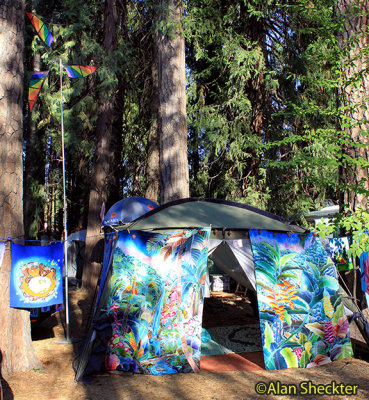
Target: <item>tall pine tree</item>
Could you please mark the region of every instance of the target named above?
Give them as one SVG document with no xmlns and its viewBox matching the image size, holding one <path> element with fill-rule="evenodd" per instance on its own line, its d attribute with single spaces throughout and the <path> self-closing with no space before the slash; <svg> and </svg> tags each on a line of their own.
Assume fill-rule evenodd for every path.
<svg viewBox="0 0 369 400">
<path fill-rule="evenodd" d="M 2 34 L 2 39 L 0 45 L 0 193 L 0 238 L 22 238 L 24 233 L 23 224 L 23 206 L 22 201 L 23 187 L 23 163 L 22 159 L 23 149 L 23 127 L 22 120 L 23 86 L 24 12 L 24 0 L 14 0 L 13 2 L 0 2 L 0 30 Z M 4 376 L 42 366 L 36 355 L 31 343 L 29 312 L 9 308 L 9 287 L 11 258 L 10 253 L 10 244 L 8 242 L 4 260 L 0 268 L 0 319 L 1 333 L 0 337 L 1 373 Z"/>
</svg>

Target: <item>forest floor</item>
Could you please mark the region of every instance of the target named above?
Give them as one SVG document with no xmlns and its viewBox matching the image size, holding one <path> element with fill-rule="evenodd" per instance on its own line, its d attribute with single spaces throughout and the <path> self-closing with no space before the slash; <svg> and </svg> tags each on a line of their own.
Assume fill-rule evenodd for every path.
<svg viewBox="0 0 369 400">
<path fill-rule="evenodd" d="M 70 290 L 70 315 L 71 343 L 64 343 L 63 315 L 57 314 L 50 317 L 33 330 L 33 345 L 42 363 L 43 368 L 11 376 L 2 382 L 4 400 L 144 400 L 170 400 L 175 399 L 186 400 L 199 399 L 203 400 L 298 399 L 316 400 L 325 399 L 369 399 L 369 363 L 354 357 L 338 361 L 315 368 L 297 370 L 265 371 L 259 367 L 252 371 L 222 371 L 212 372 L 203 370 L 197 374 L 178 374 L 157 376 L 103 373 L 93 377 L 92 383 L 75 383 L 72 363 L 75 358 L 81 343 L 77 338 L 82 338 L 84 333 L 83 321 L 90 308 L 85 300 L 85 293 L 81 290 Z M 207 327 L 248 323 L 255 323 L 255 311 L 245 297 L 219 293 L 205 301 L 203 326 Z M 318 390 L 317 385 L 332 385 L 333 381 L 342 388 L 348 385 L 357 385 L 356 395 L 345 394 L 325 395 L 317 393 L 305 394 L 301 389 L 310 382 L 311 390 Z M 273 394 L 266 395 L 256 393 L 256 386 L 260 381 L 259 387 L 277 388 L 278 382 L 285 386 L 279 386 L 292 394 L 278 395 Z M 293 394 L 293 385 L 297 386 L 297 394 Z"/>
</svg>

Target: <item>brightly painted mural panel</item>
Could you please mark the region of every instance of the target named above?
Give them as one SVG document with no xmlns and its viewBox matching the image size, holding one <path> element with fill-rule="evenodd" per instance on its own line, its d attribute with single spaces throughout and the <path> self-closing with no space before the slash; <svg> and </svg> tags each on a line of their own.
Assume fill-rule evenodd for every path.
<svg viewBox="0 0 369 400">
<path fill-rule="evenodd" d="M 334 360 L 352 356 L 352 349 L 349 334 L 349 323 L 344 313 L 344 309 L 339 292 L 336 269 L 321 243 L 313 234 L 288 234 L 263 231 L 251 230 L 250 235 L 255 263 L 258 303 L 265 364 L 267 370 L 290 368 L 307 368 L 328 363 Z"/>
<path fill-rule="evenodd" d="M 106 370 L 116 370 L 158 375 L 172 373 L 198 371 L 200 362 L 203 297 L 210 229 L 205 229 L 165 233 L 133 232 L 120 232 L 113 257 L 113 269 L 110 281 L 110 292 L 107 308 L 113 330 L 108 346 L 108 353 L 105 360 Z"/>
</svg>

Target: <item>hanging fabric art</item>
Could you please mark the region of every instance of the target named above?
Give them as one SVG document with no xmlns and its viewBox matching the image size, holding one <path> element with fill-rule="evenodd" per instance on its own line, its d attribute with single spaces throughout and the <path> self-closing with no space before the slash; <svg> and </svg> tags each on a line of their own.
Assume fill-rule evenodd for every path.
<svg viewBox="0 0 369 400">
<path fill-rule="evenodd" d="M 367 302 L 367 306 L 369 306 L 369 251 L 362 253 L 360 256 L 361 279 L 361 283 L 362 291 L 365 293 L 365 297 Z"/>
<path fill-rule="evenodd" d="M 36 308 L 49 306 L 63 303 L 62 277 L 63 259 L 63 243 L 58 242 L 45 246 L 26 246 L 12 243 L 11 250 L 10 300 L 10 307 L 17 308 Z"/>
<path fill-rule="evenodd" d="M 289 234 L 250 230 L 250 236 L 255 263 L 257 295 L 265 365 L 267 370 L 290 368 L 307 368 L 328 363 L 332 361 L 352 356 L 353 355 L 349 333 L 349 325 L 339 293 L 336 268 L 319 240 L 311 234 Z"/>
<path fill-rule="evenodd" d="M 108 344 L 108 353 L 105 359 L 106 370 L 116 370 L 158 375 L 182 372 L 198 372 L 200 364 L 203 298 L 203 294 L 206 271 L 208 251 L 209 228 L 193 230 L 159 233 L 133 231 L 129 232 L 120 232 L 114 253 L 112 274 L 109 284 L 110 294 L 106 308 L 112 325 L 112 335 Z"/>
<path fill-rule="evenodd" d="M 352 261 L 350 257 L 348 257 L 347 253 L 349 249 L 349 237 L 341 237 L 339 238 L 330 238 L 329 241 L 330 254 L 331 258 L 335 265 L 338 271 L 347 271 L 353 269 L 353 265 Z"/>
</svg>

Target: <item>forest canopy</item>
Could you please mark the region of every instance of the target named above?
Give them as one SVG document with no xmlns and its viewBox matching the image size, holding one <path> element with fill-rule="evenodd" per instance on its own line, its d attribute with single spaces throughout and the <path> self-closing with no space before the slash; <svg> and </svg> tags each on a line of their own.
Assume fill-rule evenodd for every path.
<svg viewBox="0 0 369 400">
<path fill-rule="evenodd" d="M 165 188 L 152 156 L 160 153 L 158 135 L 160 128 L 160 75 L 162 71 L 157 62 L 161 34 L 170 38 L 178 34 L 184 38 L 186 94 L 187 152 L 190 196 L 223 198 L 249 204 L 275 213 L 302 224 L 304 213 L 332 203 L 351 213 L 361 207 L 365 208 L 368 193 L 367 102 L 367 1 L 299 0 L 288 1 L 262 0 L 188 0 L 183 2 L 143 0 L 62 0 L 26 0 L 26 10 L 42 19 L 54 36 L 55 42 L 47 50 L 29 22 L 25 20 L 24 127 L 24 204 L 26 237 L 39 239 L 43 233 L 55 238 L 62 233 L 63 212 L 60 125 L 60 80 L 59 63 L 98 66 L 96 73 L 84 79 L 64 79 L 63 89 L 66 154 L 68 217 L 69 230 L 87 227 L 89 196 L 100 140 L 108 140 L 108 164 L 103 187 L 107 208 L 120 199 L 129 196 L 146 196 L 157 202 Z M 31 113 L 27 102 L 28 84 L 34 70 L 51 71 Z M 169 21 L 162 17 L 168 4 L 181 4 L 183 10 L 180 19 Z M 110 124 L 100 122 L 104 111 Z"/>
</svg>

